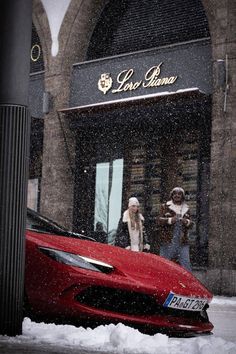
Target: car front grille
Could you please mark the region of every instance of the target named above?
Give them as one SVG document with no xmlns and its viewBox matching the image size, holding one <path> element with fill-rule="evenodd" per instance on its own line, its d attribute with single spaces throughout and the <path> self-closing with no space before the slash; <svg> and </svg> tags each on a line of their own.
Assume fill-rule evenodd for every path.
<svg viewBox="0 0 236 354">
<path fill-rule="evenodd" d="M 153 296 L 139 292 L 122 290 L 99 286 L 92 286 L 83 291 L 76 296 L 76 300 L 80 303 L 94 308 L 110 311 L 123 314 L 132 315 L 144 315 L 148 316 L 159 315 L 163 315 L 173 317 L 179 317 L 190 318 L 199 321 L 204 322 L 208 322 L 208 317 L 206 311 L 205 311 L 208 305 L 206 307 L 203 311 L 199 312 L 182 310 L 178 310 L 169 308 L 165 308 L 162 306 L 157 304 L 156 300 Z"/>
</svg>

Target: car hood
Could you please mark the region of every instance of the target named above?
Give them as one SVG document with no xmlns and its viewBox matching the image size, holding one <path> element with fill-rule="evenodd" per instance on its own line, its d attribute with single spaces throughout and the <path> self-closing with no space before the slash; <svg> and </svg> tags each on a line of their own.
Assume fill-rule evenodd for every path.
<svg viewBox="0 0 236 354">
<path fill-rule="evenodd" d="M 190 273 L 175 263 L 153 254 L 141 252 L 136 252 L 130 251 L 117 247 L 100 243 L 53 235 L 37 233 L 32 231 L 27 231 L 27 239 L 39 246 L 51 248 L 87 257 L 107 263 L 114 267 L 114 272 L 119 279 L 124 277 L 140 291 L 150 291 L 151 294 L 156 293 L 163 303 L 170 292 L 183 296 L 205 298 L 210 302 L 212 298 L 212 294 Z M 106 277 L 113 276 L 111 274 Z"/>
</svg>

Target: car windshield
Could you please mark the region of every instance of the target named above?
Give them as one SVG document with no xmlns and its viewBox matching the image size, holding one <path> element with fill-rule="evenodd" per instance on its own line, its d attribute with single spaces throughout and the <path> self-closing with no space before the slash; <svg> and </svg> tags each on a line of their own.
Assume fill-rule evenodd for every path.
<svg viewBox="0 0 236 354">
<path fill-rule="evenodd" d="M 31 229 L 39 231 L 50 232 L 67 232 L 67 230 L 50 220 L 42 216 L 34 211 L 30 209 L 28 209 L 27 212 L 27 222 L 26 227 L 27 229 Z"/>
<path fill-rule="evenodd" d="M 39 232 L 54 234 L 71 237 L 79 238 L 93 241 L 95 240 L 91 238 L 84 235 L 67 230 L 53 221 L 39 214 L 33 210 L 28 208 L 27 211 L 27 217 L 26 228 L 32 230 Z"/>
</svg>

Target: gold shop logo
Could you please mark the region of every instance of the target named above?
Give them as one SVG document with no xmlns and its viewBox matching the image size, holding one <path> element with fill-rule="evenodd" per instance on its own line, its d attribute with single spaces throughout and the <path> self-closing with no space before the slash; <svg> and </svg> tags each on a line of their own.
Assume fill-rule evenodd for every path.
<svg viewBox="0 0 236 354">
<path fill-rule="evenodd" d="M 112 85 L 112 78 L 111 78 L 109 73 L 105 73 L 103 74 L 102 74 L 98 82 L 98 89 L 104 93 L 105 94 L 111 89 Z"/>
<path fill-rule="evenodd" d="M 137 81 L 133 81 L 132 79 L 134 75 L 134 69 L 127 69 L 120 72 L 117 76 L 116 81 L 117 87 L 113 88 L 111 92 L 114 94 L 117 93 L 137 90 L 139 88 L 150 88 L 174 84 L 178 77 L 179 76 L 173 76 L 161 77 L 161 70 L 162 62 L 159 65 L 151 67 L 145 74 L 143 79 Z M 101 76 L 98 82 L 98 89 L 105 94 L 112 88 L 113 82 L 110 73 L 105 73 L 101 75 Z"/>
</svg>

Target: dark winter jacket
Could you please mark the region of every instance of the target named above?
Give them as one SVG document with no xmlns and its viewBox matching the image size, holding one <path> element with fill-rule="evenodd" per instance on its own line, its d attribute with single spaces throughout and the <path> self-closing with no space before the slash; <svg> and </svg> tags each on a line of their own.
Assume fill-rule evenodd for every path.
<svg viewBox="0 0 236 354">
<path fill-rule="evenodd" d="M 97 242 L 104 243 L 108 243 L 108 240 L 107 235 L 105 231 L 94 231 L 92 235 L 92 236 Z"/>
<path fill-rule="evenodd" d="M 115 245 L 124 248 L 130 248 L 131 244 L 130 236 L 129 231 L 128 221 L 126 217 L 127 213 L 127 211 L 125 211 L 122 218 L 121 218 L 119 222 L 115 240 Z M 143 216 L 141 220 L 142 222 L 142 238 L 140 246 L 140 251 L 146 251 L 150 249 L 148 237 L 146 234 L 145 229 L 144 221 Z"/>
</svg>

